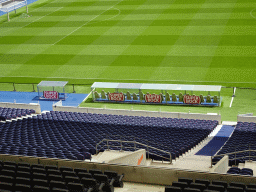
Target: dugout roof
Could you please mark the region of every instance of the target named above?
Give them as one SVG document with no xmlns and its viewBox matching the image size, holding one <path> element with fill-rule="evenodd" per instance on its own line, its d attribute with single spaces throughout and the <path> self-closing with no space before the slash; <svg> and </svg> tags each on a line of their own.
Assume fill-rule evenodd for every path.
<svg viewBox="0 0 256 192">
<path fill-rule="evenodd" d="M 106 88 L 125 89 L 136 89 L 147 90 L 151 89 L 158 90 L 173 90 L 200 91 L 215 91 L 220 92 L 221 90 L 221 86 L 205 85 L 193 85 L 175 84 L 161 84 L 135 83 L 116 83 L 98 82 L 94 82 L 92 86 L 91 87 L 92 89 L 97 88 Z"/>
<path fill-rule="evenodd" d="M 69 82 L 65 81 L 42 81 L 36 86 L 41 87 L 63 87 Z"/>
</svg>

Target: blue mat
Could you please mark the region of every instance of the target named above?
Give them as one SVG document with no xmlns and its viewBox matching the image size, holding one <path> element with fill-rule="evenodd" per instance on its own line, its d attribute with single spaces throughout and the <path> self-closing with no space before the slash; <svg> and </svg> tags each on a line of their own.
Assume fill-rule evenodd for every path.
<svg viewBox="0 0 256 192">
<path fill-rule="evenodd" d="M 216 154 L 216 153 L 225 143 L 229 138 L 235 128 L 236 127 L 231 126 L 223 125 L 219 131 L 213 138 L 210 142 L 195 154 L 196 155 L 212 156 Z"/>
<path fill-rule="evenodd" d="M 25 104 L 32 103 L 37 103 L 39 102 L 41 106 L 41 111 L 47 110 L 48 111 L 52 111 L 52 105 L 57 102 L 55 101 L 43 100 L 39 100 L 37 99 L 38 93 L 36 92 L 14 92 L 4 91 L 0 91 L 0 102 L 9 102 L 13 103 L 15 99 L 16 104 L 17 103 L 27 103 Z M 89 94 L 78 94 L 68 93 L 65 101 L 62 101 L 62 105 L 65 106 L 73 106 L 77 107 L 86 97 Z"/>
</svg>

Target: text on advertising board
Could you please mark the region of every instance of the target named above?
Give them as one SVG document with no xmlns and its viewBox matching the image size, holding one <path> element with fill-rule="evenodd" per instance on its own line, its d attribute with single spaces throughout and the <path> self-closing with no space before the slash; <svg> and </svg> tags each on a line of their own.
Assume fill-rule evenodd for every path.
<svg viewBox="0 0 256 192">
<path fill-rule="evenodd" d="M 145 101 L 147 102 L 151 102 L 160 103 L 161 101 L 161 96 L 156 94 L 146 94 L 145 97 Z"/>
<path fill-rule="evenodd" d="M 191 104 L 200 104 L 200 97 L 198 96 L 193 96 L 185 95 L 184 98 L 184 103 Z"/>
<path fill-rule="evenodd" d="M 56 91 L 44 91 L 43 94 L 44 94 L 44 98 L 51 99 L 58 99 L 58 92 Z"/>
<path fill-rule="evenodd" d="M 109 93 L 109 100 L 116 101 L 124 101 L 124 94 L 122 93 Z"/>
</svg>

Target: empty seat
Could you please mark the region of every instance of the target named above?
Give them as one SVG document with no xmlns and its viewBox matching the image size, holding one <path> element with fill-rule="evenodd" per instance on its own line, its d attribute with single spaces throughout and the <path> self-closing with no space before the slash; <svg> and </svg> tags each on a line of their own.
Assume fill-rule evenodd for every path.
<svg viewBox="0 0 256 192">
<path fill-rule="evenodd" d="M 205 184 L 197 183 L 192 183 L 194 182 L 190 183 L 189 188 L 193 188 L 198 189 L 201 191 L 205 190 L 206 189 L 206 185 Z"/>
<path fill-rule="evenodd" d="M 47 179 L 47 175 L 42 173 L 33 173 L 32 176 L 33 179 L 37 179 L 46 180 Z"/>
<path fill-rule="evenodd" d="M 23 166 L 19 166 L 17 169 L 17 171 L 29 172 L 30 174 L 31 170 L 30 167 Z"/>
<path fill-rule="evenodd" d="M 216 185 L 210 184 L 208 187 L 209 190 L 219 191 L 220 192 L 224 192 L 225 191 L 225 187 L 221 185 Z"/>
<path fill-rule="evenodd" d="M 49 176 L 48 174 L 48 180 L 51 181 L 63 181 L 63 180 L 62 176 L 58 175 L 54 175 L 50 174 Z"/>
<path fill-rule="evenodd" d="M 31 190 L 31 189 L 30 185 L 21 184 L 17 184 L 14 186 L 14 190 L 16 191 L 23 192 L 30 192 Z"/>
<path fill-rule="evenodd" d="M 6 165 L 6 163 L 3 167 L 3 169 L 9 170 L 16 171 L 16 165 Z"/>
<path fill-rule="evenodd" d="M 73 177 L 67 176 L 66 175 L 65 180 L 67 184 L 70 183 L 80 183 L 80 181 L 79 177 Z"/>
<path fill-rule="evenodd" d="M 230 185 L 229 186 L 242 188 L 244 191 L 245 187 L 245 184 L 240 182 L 232 182 L 228 184 Z"/>
<path fill-rule="evenodd" d="M 14 184 L 10 183 L 1 182 L 0 185 L 0 190 L 6 190 L 13 191 L 13 185 Z"/>
<path fill-rule="evenodd" d="M 60 170 L 49 169 L 46 171 L 48 176 L 50 174 L 57 175 L 62 175 Z"/>
<path fill-rule="evenodd" d="M 30 167 L 30 164 L 25 162 L 20 162 L 16 165 L 19 167 L 21 166 L 24 167 Z"/>
<path fill-rule="evenodd" d="M 55 192 L 68 192 L 70 191 L 66 189 L 54 188 L 50 191 Z"/>
<path fill-rule="evenodd" d="M 178 182 L 180 181 L 176 182 L 178 181 L 173 181 L 172 184 L 172 186 L 179 187 L 183 190 L 184 188 L 188 187 L 188 186 L 187 182 Z"/>
<path fill-rule="evenodd" d="M 201 192 L 201 190 L 192 188 L 184 188 L 183 192 Z"/>
<path fill-rule="evenodd" d="M 84 192 L 84 188 L 83 184 L 77 183 L 68 183 L 67 186 L 69 191 L 72 192 Z"/>
<path fill-rule="evenodd" d="M 15 179 L 16 184 L 20 184 L 29 185 L 30 187 L 31 183 L 31 182 L 30 178 L 16 177 L 16 181 Z"/>
<path fill-rule="evenodd" d="M 182 192 L 182 189 L 180 187 L 170 186 L 165 186 L 165 192 Z"/>
<path fill-rule="evenodd" d="M 220 185 L 225 187 L 223 188 L 227 188 L 228 184 L 226 181 L 213 180 L 212 183 L 214 185 Z"/>
<path fill-rule="evenodd" d="M 244 189 L 240 187 L 228 186 L 227 188 L 227 192 L 244 192 Z"/>
<path fill-rule="evenodd" d="M 44 165 L 42 164 L 33 164 L 32 166 L 31 164 L 31 169 L 36 168 L 43 168 L 44 170 Z"/>
<path fill-rule="evenodd" d="M 69 176 L 72 177 L 76 177 L 77 176 L 75 172 L 71 171 L 65 171 L 65 169 L 62 173 L 63 177 Z"/>
<path fill-rule="evenodd" d="M 105 172 L 104 170 L 104 174 L 108 176 L 109 179 L 113 179 L 115 180 L 113 186 L 116 187 L 123 187 L 123 182 L 122 180 L 124 176 L 124 174 L 120 175 L 116 172 L 114 171 L 110 171 L 106 170 Z"/>
<path fill-rule="evenodd" d="M 58 170 L 58 167 L 55 165 L 46 165 L 45 168 L 46 170 L 51 169 Z"/>
<path fill-rule="evenodd" d="M 2 175 L 0 175 L 0 182 L 10 183 L 14 183 L 14 177 Z"/>
<path fill-rule="evenodd" d="M 2 175 L 8 176 L 15 177 L 15 171 L 8 170 L 2 169 L 1 174 Z"/>
<path fill-rule="evenodd" d="M 90 173 L 93 175 L 96 174 L 103 174 L 101 170 L 97 169 L 90 169 L 89 172 Z"/>
<path fill-rule="evenodd" d="M 63 166 L 58 169 L 62 172 L 65 171 L 69 171 L 73 172 L 73 168 L 69 167 L 65 167 Z"/>
<path fill-rule="evenodd" d="M 47 171 L 43 168 L 33 167 L 31 170 L 32 173 L 41 173 L 45 174 L 46 172 Z"/>
<path fill-rule="evenodd" d="M 179 180 L 177 181 L 182 182 L 186 182 L 189 186 L 191 182 L 192 184 L 193 180 L 194 179 L 188 178 L 181 178 L 183 177 L 177 179 Z"/>
<path fill-rule="evenodd" d="M 78 172 L 77 175 L 80 179 L 85 178 L 93 178 L 92 175 L 93 174 L 82 172 Z"/>
<path fill-rule="evenodd" d="M 103 190 L 104 191 L 109 192 L 113 192 L 114 190 L 113 184 L 115 180 L 113 178 L 109 183 L 108 177 L 106 175 L 100 174 L 94 174 L 94 179 L 96 179 L 99 184 L 104 183 Z"/>
<path fill-rule="evenodd" d="M 27 178 L 31 178 L 31 173 L 29 172 L 17 171 L 16 176 L 17 177 Z"/>
<path fill-rule="evenodd" d="M 254 188 L 248 188 L 244 191 L 249 192 L 256 192 L 256 189 Z"/>
<path fill-rule="evenodd" d="M 9 165 L 17 167 L 15 166 L 17 166 L 16 162 L 12 161 L 6 161 L 5 160 L 4 165 Z"/>
<path fill-rule="evenodd" d="M 74 171 L 76 173 L 83 172 L 87 173 L 87 169 L 83 168 L 75 168 Z"/>
<path fill-rule="evenodd" d="M 196 183 L 204 184 L 207 188 L 210 183 L 210 181 L 205 179 L 196 179 L 195 182 Z"/>
<path fill-rule="evenodd" d="M 247 188 L 251 188 L 256 189 L 256 184 L 252 183 L 246 185 Z"/>
<path fill-rule="evenodd" d="M 98 184 L 97 180 L 96 179 L 88 178 L 82 178 L 81 180 L 81 184 L 83 184 L 85 188 L 89 188 L 87 189 L 92 188 L 93 190 L 91 191 L 102 191 L 105 184 L 104 183 Z"/>
<path fill-rule="evenodd" d="M 34 186 L 33 189 L 33 191 L 38 192 L 50 192 L 50 188 L 48 187 L 38 186 Z"/>
<path fill-rule="evenodd" d="M 51 189 L 56 188 L 63 189 L 67 189 L 65 182 L 57 181 L 52 181 L 54 180 L 50 181 L 50 187 Z"/>
<path fill-rule="evenodd" d="M 48 187 L 49 185 L 48 186 L 48 181 L 46 180 L 37 179 L 33 179 L 32 184 L 34 185 L 32 186 L 37 186 Z"/>
</svg>

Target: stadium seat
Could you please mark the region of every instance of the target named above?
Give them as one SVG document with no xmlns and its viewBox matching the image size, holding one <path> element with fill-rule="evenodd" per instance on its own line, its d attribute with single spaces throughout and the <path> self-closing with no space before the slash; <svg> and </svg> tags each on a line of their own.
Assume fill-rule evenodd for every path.
<svg viewBox="0 0 256 192">
<path fill-rule="evenodd" d="M 170 186 L 165 186 L 165 192 L 182 192 L 182 189 L 180 187 Z"/>
<path fill-rule="evenodd" d="M 180 187 L 183 191 L 183 189 L 188 187 L 188 183 L 186 182 L 173 181 L 172 184 L 172 186 L 176 187 Z"/>
<path fill-rule="evenodd" d="M 113 184 L 115 180 L 113 178 L 109 183 L 108 177 L 106 175 L 100 174 L 94 174 L 93 176 L 95 180 L 96 178 L 97 182 L 101 184 L 102 183 L 104 184 L 103 189 L 103 191 L 110 192 L 114 192 L 114 189 Z"/>
<path fill-rule="evenodd" d="M 170 101 L 170 95 L 167 91 L 165 95 L 165 100 L 166 102 Z"/>
<path fill-rule="evenodd" d="M 205 179 L 195 179 L 195 183 L 197 183 L 204 184 L 207 188 L 210 183 L 210 181 Z"/>
<path fill-rule="evenodd" d="M 113 179 L 114 179 L 114 181 L 113 186 L 116 187 L 123 187 L 123 182 L 122 180 L 124 176 L 124 174 L 120 175 L 116 172 L 114 171 L 110 171 L 106 170 L 105 172 L 104 170 L 104 175 L 107 175 L 110 180 Z"/>
<path fill-rule="evenodd" d="M 189 178 L 180 177 L 179 179 L 178 177 L 178 182 L 184 182 L 188 184 L 186 185 L 190 185 L 193 181 L 193 179 Z"/>
</svg>

